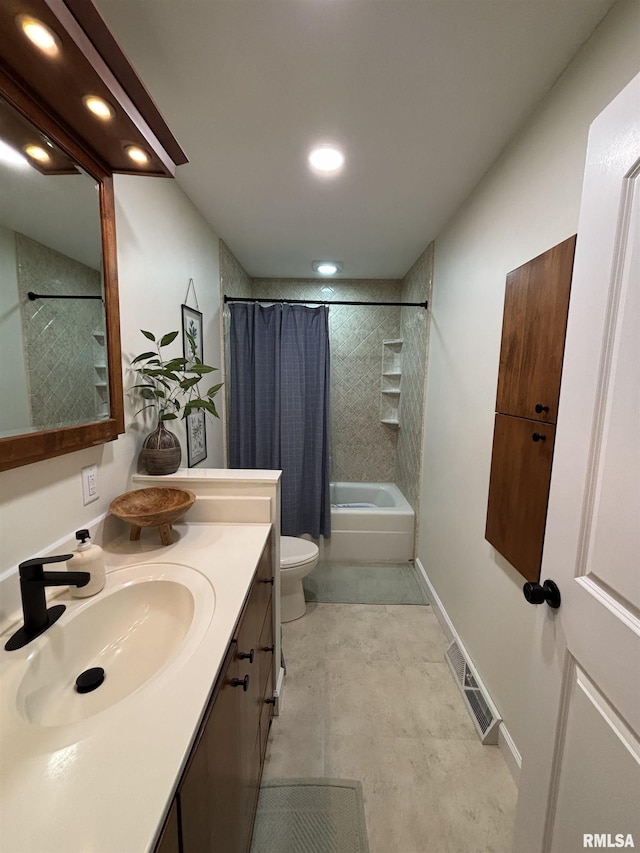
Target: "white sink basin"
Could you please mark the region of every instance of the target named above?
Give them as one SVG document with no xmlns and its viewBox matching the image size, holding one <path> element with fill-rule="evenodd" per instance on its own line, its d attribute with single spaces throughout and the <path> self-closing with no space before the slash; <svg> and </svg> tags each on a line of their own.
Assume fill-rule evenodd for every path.
<svg viewBox="0 0 640 853">
<path fill-rule="evenodd" d="M 210 624 L 215 605 L 214 589 L 204 575 L 191 568 L 176 564 L 148 563 L 108 572 L 106 588 L 97 596 L 67 610 L 59 620 L 32 644 L 15 699 L 18 713 L 30 723 L 45 727 L 68 725 L 104 711 L 146 685 L 166 676 L 196 648 Z M 104 681 L 92 692 L 78 693 L 75 680 L 83 672 L 92 667 L 104 668 Z"/>
</svg>

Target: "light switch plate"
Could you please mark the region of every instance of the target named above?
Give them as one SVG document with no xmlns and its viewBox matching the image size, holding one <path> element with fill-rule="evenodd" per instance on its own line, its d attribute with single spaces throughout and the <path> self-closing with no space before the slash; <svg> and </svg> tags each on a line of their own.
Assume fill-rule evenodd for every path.
<svg viewBox="0 0 640 853">
<path fill-rule="evenodd" d="M 99 495 L 98 486 L 98 467 L 96 464 L 83 468 L 81 472 L 83 499 L 83 504 L 86 505 L 98 499 Z"/>
</svg>

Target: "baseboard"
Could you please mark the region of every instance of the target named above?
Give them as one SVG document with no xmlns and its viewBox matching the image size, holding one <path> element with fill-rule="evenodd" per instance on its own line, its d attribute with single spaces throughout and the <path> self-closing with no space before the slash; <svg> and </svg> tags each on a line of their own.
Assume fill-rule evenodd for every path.
<svg viewBox="0 0 640 853">
<path fill-rule="evenodd" d="M 424 567 L 419 558 L 416 558 L 415 563 L 425 583 L 429 600 L 435 614 L 448 640 L 451 641 L 458 636 L 452 623 L 443 605 L 431 583 Z"/>
<path fill-rule="evenodd" d="M 520 753 L 507 728 L 503 721 L 499 724 L 498 735 L 498 746 L 501 752 L 503 758 L 517 787 L 519 786 L 520 775 L 522 759 Z"/>
<path fill-rule="evenodd" d="M 442 602 L 436 592 L 420 559 L 416 558 L 415 563 L 426 586 L 429 599 L 434 612 L 449 642 L 460 639 L 458 634 Z M 521 764 L 521 756 L 504 722 L 500 722 L 498 733 L 498 747 L 517 787 L 519 783 Z"/>
</svg>

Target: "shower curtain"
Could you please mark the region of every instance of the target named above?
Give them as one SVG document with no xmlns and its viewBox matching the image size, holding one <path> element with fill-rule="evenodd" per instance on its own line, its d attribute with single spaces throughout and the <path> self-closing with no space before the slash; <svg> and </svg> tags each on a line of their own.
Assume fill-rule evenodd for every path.
<svg viewBox="0 0 640 853">
<path fill-rule="evenodd" d="M 281 469 L 281 531 L 283 535 L 297 536 L 306 532 L 314 537 L 330 535 L 329 453 L 328 447 L 329 367 L 328 307 L 311 308 L 303 305 L 275 304 L 265 306 L 255 303 L 230 303 L 230 376 L 229 417 L 230 467 L 238 468 Z"/>
</svg>

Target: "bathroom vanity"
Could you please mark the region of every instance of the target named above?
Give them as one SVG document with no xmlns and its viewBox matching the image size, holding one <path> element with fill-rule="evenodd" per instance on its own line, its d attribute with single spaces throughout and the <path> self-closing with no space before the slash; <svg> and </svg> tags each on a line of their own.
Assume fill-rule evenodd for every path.
<svg viewBox="0 0 640 853">
<path fill-rule="evenodd" d="M 0 660 L 0 752 L 2 756 L 0 812 L 3 849 L 25 853 L 67 853 L 71 850 L 184 853 L 215 849 L 229 853 L 248 851 L 273 703 L 273 572 L 275 547 L 271 524 L 190 523 L 175 524 L 173 545 L 162 547 L 155 531 L 146 531 L 138 542 L 129 541 L 127 532 L 104 544 L 107 578 L 104 590 L 92 599 L 72 599 L 65 591 L 55 599 L 67 607 L 60 620 L 21 650 L 6 652 L 3 645 L 18 625 L 15 620 L 2 626 Z M 72 690 L 77 671 L 96 664 L 94 646 L 99 647 L 106 680 L 95 692 L 80 696 Z"/>
<path fill-rule="evenodd" d="M 245 853 L 250 847 L 263 761 L 274 702 L 270 685 L 272 680 L 273 634 L 271 599 L 273 580 L 271 551 L 268 542 L 263 552 L 242 613 L 235 630 L 176 793 L 156 853 L 197 853 L 216 849 L 230 853 Z"/>
</svg>

